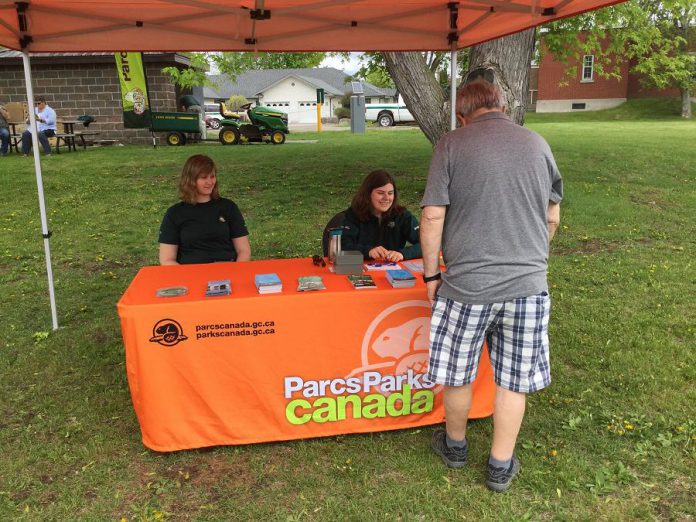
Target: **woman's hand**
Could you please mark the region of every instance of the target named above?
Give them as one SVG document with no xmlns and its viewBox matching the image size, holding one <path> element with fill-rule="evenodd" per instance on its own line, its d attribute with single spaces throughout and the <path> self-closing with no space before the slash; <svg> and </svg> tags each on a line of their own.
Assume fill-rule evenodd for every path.
<svg viewBox="0 0 696 522">
<path fill-rule="evenodd" d="M 404 257 L 402 253 L 397 251 L 387 251 L 386 259 L 391 262 L 398 262 L 403 261 Z"/>
<path fill-rule="evenodd" d="M 377 246 L 373 248 L 368 252 L 368 256 L 372 259 L 387 259 L 387 255 L 389 254 L 389 251 L 382 246 Z"/>
</svg>

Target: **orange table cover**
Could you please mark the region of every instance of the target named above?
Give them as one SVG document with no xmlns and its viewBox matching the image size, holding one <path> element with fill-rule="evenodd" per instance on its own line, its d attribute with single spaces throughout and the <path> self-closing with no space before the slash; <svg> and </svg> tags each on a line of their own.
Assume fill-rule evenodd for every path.
<svg viewBox="0 0 696 522">
<path fill-rule="evenodd" d="M 378 288 L 355 290 L 344 275 L 332 274 L 328 268 L 314 267 L 310 258 L 236 263 L 143 267 L 117 304 L 125 347 L 128 382 L 145 446 L 160 452 L 218 445 L 230 445 L 398 429 L 441 423 L 444 419 L 441 387 L 422 379 L 427 366 L 430 309 L 423 284 L 419 279 L 413 288 L 392 289 L 383 272 L 371 272 Z M 474 390 L 471 418 L 489 416 L 493 410 L 494 387 L 488 354 L 484 349 Z M 260 295 L 254 287 L 255 274 L 277 273 L 284 285 L 281 293 Z M 208 281 L 231 279 L 232 292 L 230 296 L 204 297 Z M 298 276 L 321 275 L 327 290 L 297 292 Z M 156 297 L 158 288 L 185 285 L 189 294 L 179 297 Z"/>
</svg>

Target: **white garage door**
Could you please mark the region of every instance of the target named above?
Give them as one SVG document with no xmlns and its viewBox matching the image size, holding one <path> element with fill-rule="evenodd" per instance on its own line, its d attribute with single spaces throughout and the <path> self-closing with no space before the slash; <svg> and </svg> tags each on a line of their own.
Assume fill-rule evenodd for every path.
<svg viewBox="0 0 696 522">
<path fill-rule="evenodd" d="M 316 101 L 298 101 L 293 115 L 291 116 L 290 121 L 297 123 L 316 123 L 317 120 L 316 115 L 317 109 L 316 105 Z"/>
</svg>

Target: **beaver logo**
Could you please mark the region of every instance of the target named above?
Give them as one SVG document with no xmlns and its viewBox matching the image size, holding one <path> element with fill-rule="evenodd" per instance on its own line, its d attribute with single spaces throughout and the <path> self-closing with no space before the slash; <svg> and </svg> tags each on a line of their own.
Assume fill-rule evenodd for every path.
<svg viewBox="0 0 696 522">
<path fill-rule="evenodd" d="M 428 364 L 430 323 L 430 306 L 427 301 L 413 300 L 395 304 L 382 311 L 372 322 L 367 329 L 363 339 L 361 353 L 361 366 L 353 370 L 348 377 L 359 376 L 367 371 L 379 371 L 382 375 L 391 374 L 398 375 L 405 374 L 409 370 L 418 374 L 426 373 Z M 434 391 L 438 393 L 441 387 L 436 387 Z"/>
<path fill-rule="evenodd" d="M 183 334 L 183 329 L 179 323 L 172 319 L 163 319 L 158 321 L 153 328 L 153 336 L 148 340 L 151 342 L 155 342 L 168 347 L 172 347 L 183 341 L 187 340 L 189 338 Z"/>
</svg>

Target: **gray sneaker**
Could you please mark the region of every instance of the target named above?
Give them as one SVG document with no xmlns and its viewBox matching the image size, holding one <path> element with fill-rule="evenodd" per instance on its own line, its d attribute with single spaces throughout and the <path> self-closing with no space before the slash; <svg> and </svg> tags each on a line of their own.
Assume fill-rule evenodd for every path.
<svg viewBox="0 0 696 522">
<path fill-rule="evenodd" d="M 520 469 L 520 462 L 514 454 L 509 468 L 500 468 L 494 467 L 488 464 L 488 477 L 486 481 L 486 486 L 491 490 L 497 492 L 504 492 L 509 488 L 513 479 L 518 473 Z"/>
<path fill-rule="evenodd" d="M 466 465 L 468 456 L 468 449 L 467 445 L 462 448 L 453 448 L 448 446 L 446 440 L 446 431 L 442 429 L 438 429 L 433 433 L 431 441 L 431 446 L 435 453 L 439 455 L 447 466 L 451 468 L 461 468 Z"/>
</svg>

